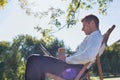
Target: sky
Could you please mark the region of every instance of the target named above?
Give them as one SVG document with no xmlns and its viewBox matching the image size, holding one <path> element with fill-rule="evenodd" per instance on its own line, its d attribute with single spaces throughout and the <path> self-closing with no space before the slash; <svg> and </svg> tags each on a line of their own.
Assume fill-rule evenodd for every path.
<svg viewBox="0 0 120 80">
<path fill-rule="evenodd" d="M 4 9 L 0 9 L 0 41 L 7 41 L 11 42 L 13 39 L 14 38 L 18 35 L 24 34 L 25 35 L 27 34 L 37 38 L 38 39 L 42 38 L 41 37 L 40 33 L 35 30 L 34 27 L 39 24 L 40 25 L 44 26 L 48 26 L 48 18 L 44 18 L 42 19 L 36 18 L 32 15 L 29 15 L 29 16 L 24 12 L 26 11 L 22 9 L 19 4 L 21 4 L 16 0 L 9 0 L 8 4 L 6 5 Z M 108 41 L 108 45 L 110 45 L 114 43 L 115 42 L 120 39 L 120 9 L 119 11 L 120 5 L 120 0 L 113 0 L 113 2 L 109 4 L 108 10 L 107 11 L 107 15 L 105 15 L 99 14 L 96 8 L 94 8 L 91 10 L 87 11 L 83 10 L 79 10 L 80 14 L 79 15 L 79 19 L 81 19 L 85 16 L 89 14 L 93 14 L 97 16 L 99 18 L 100 22 L 100 29 L 102 34 L 104 34 L 107 30 L 109 28 L 114 24 L 117 26 L 110 36 L 109 40 Z M 74 26 L 74 28 L 66 29 L 64 29 L 54 34 L 54 36 L 58 38 L 59 40 L 63 40 L 66 46 L 70 47 L 74 51 L 78 44 L 79 45 L 84 38 L 85 36 L 84 32 L 80 29 L 82 29 L 82 23 L 80 22 L 78 22 L 77 25 Z M 59 7 L 65 11 L 68 4 L 68 2 L 62 1 L 61 3 L 61 0 L 37 0 L 40 2 L 35 3 L 36 6 L 40 6 L 38 7 L 33 7 L 34 10 L 39 11 L 45 11 L 49 8 L 48 7 L 54 6 L 55 8 Z M 29 0 L 30 2 L 35 1 L 33 0 Z"/>
</svg>

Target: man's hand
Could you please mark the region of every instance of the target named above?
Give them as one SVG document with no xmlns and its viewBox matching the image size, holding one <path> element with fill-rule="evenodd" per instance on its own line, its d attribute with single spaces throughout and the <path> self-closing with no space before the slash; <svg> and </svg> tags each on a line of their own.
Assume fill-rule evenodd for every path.
<svg viewBox="0 0 120 80">
<path fill-rule="evenodd" d="M 58 54 L 58 59 L 65 61 L 66 59 L 65 53 L 62 53 Z"/>
</svg>

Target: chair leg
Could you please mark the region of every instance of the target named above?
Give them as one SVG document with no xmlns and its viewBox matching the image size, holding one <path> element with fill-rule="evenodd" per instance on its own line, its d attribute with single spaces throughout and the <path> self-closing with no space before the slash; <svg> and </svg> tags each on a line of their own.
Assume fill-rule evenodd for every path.
<svg viewBox="0 0 120 80">
<path fill-rule="evenodd" d="M 90 73 L 88 71 L 87 75 L 87 79 L 90 80 Z"/>
<path fill-rule="evenodd" d="M 98 55 L 97 60 L 98 72 L 98 74 L 100 78 L 100 80 L 103 80 L 102 69 L 100 61 L 100 57 Z"/>
</svg>

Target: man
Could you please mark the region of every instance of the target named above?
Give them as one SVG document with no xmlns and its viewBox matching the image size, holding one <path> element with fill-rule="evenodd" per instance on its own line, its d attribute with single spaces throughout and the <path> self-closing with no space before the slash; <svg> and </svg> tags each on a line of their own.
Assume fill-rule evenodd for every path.
<svg viewBox="0 0 120 80">
<path fill-rule="evenodd" d="M 86 37 L 81 44 L 77 47 L 76 52 L 77 53 L 73 53 L 75 54 L 69 57 L 63 57 L 63 60 L 59 60 L 54 58 L 45 56 L 41 56 L 33 55 L 29 57 L 27 62 L 25 76 L 25 80 L 45 80 L 45 73 L 51 73 L 55 75 L 59 76 L 65 79 L 66 80 L 74 80 L 74 79 L 83 66 L 85 64 L 89 62 L 91 62 L 95 60 L 96 56 L 101 44 L 103 37 L 100 32 L 99 29 L 99 19 L 94 15 L 91 14 L 86 16 L 80 21 L 83 23 L 83 27 L 82 29 L 85 33 L 87 35 Z"/>
</svg>

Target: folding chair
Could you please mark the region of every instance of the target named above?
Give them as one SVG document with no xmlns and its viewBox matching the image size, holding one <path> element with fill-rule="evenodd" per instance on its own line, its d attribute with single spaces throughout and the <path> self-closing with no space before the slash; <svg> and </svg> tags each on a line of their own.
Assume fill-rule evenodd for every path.
<svg viewBox="0 0 120 80">
<path fill-rule="evenodd" d="M 96 61 L 92 63 L 90 62 L 86 63 L 78 74 L 74 80 L 86 80 L 86 76 L 87 74 L 91 69 L 96 62 L 98 67 L 98 72 L 100 79 L 101 80 L 103 80 L 102 69 L 100 61 L 100 57 L 103 53 L 107 43 L 109 37 L 111 33 L 115 27 L 115 25 L 112 26 L 112 27 L 108 29 L 106 33 L 105 33 L 102 41 L 101 46 L 96 57 Z M 49 78 L 51 78 L 55 80 L 66 80 L 60 77 L 50 73 L 46 73 L 46 76 Z M 90 78 L 89 77 L 89 79 L 90 79 Z"/>
<path fill-rule="evenodd" d="M 112 27 L 108 29 L 108 30 L 104 35 L 104 36 L 101 46 L 102 46 L 101 48 L 100 50 L 101 50 L 101 53 L 99 50 L 100 54 L 99 52 L 96 58 L 96 61 L 98 69 L 98 73 L 100 78 L 100 80 L 103 80 L 102 71 L 102 69 L 100 61 L 100 57 L 104 51 L 105 48 L 107 46 L 107 42 L 110 35 L 113 30 L 114 30 L 115 26 L 114 24 Z M 104 49 L 102 51 L 101 49 Z M 104 46 L 104 44 L 105 46 L 104 48 Z"/>
</svg>

